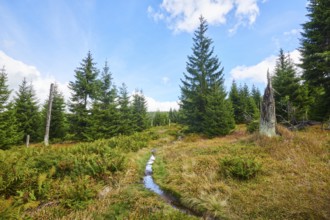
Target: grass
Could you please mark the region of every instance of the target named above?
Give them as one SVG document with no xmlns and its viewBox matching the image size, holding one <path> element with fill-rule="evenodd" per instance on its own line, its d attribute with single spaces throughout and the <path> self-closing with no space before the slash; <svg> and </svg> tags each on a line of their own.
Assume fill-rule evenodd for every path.
<svg viewBox="0 0 330 220">
<path fill-rule="evenodd" d="M 174 209 L 157 195 L 144 188 L 142 180 L 146 163 L 150 156 L 152 149 L 156 149 L 156 160 L 153 167 L 155 181 L 178 198 L 183 205 L 209 217 L 225 219 L 330 219 L 330 191 L 330 134 L 315 127 L 301 132 L 292 133 L 282 128 L 277 128 L 281 135 L 275 138 L 267 138 L 247 133 L 244 126 L 239 126 L 234 133 L 225 137 L 206 139 L 195 134 L 183 136 L 181 127 L 174 125 L 170 127 L 159 127 L 131 136 L 122 136 L 108 140 L 101 140 L 91 143 L 56 145 L 47 148 L 37 145 L 26 148 L 18 147 L 8 151 L 0 151 L 0 219 L 172 219 L 198 219 Z"/>
<path fill-rule="evenodd" d="M 158 151 L 155 166 L 155 177 L 158 184 L 177 195 L 184 205 L 197 211 L 206 213 L 210 216 L 223 219 L 330 219 L 330 162 L 330 133 L 315 127 L 301 132 L 292 133 L 280 127 L 282 136 L 274 138 L 261 137 L 255 134 L 250 135 L 246 133 L 244 127 L 239 127 L 234 133 L 226 137 L 210 139 L 199 138 L 194 135 L 186 137 L 181 141 L 165 146 Z M 260 170 L 248 178 L 236 178 L 232 175 L 223 175 L 225 168 L 222 161 L 226 158 L 231 162 L 243 157 L 260 165 Z"/>
<path fill-rule="evenodd" d="M 99 140 L 92 143 L 86 143 L 63 145 L 57 144 L 47 148 L 37 144 L 28 148 L 19 147 L 6 151 L 0 151 L 0 219 L 126 219 L 194 219 L 174 209 L 153 193 L 144 188 L 142 180 L 146 163 L 150 156 L 152 147 L 160 147 L 174 140 L 178 129 L 175 125 L 170 127 L 160 127 L 130 136 L 121 136 L 107 140 Z"/>
<path fill-rule="evenodd" d="M 65 217 L 64 219 L 151 219 L 169 219 L 167 220 L 175 219 L 179 220 L 183 219 L 197 219 L 182 213 L 174 209 L 155 194 L 144 188 L 142 182 L 145 166 L 151 154 L 151 149 L 157 148 L 158 149 L 164 145 L 169 144 L 175 139 L 175 134 L 179 127 L 172 126 L 171 128 L 161 127 L 151 129 L 151 132 L 157 134 L 157 139 L 151 140 L 147 147 L 136 152 L 132 152 L 126 155 L 127 161 L 125 171 L 120 177 L 116 185 L 105 198 L 94 201 L 95 203 L 89 206 L 85 210 L 73 212 Z"/>
</svg>

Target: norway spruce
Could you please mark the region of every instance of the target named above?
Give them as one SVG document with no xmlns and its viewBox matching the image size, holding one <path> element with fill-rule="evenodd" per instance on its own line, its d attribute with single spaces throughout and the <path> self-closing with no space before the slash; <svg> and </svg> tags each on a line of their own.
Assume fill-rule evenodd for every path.
<svg viewBox="0 0 330 220">
<path fill-rule="evenodd" d="M 31 141 L 34 142 L 40 141 L 42 138 L 42 129 L 43 131 L 41 120 L 41 115 L 39 111 L 38 101 L 32 84 L 28 84 L 27 80 L 24 78 L 21 84 L 14 100 L 14 106 L 16 118 L 19 125 L 18 131 L 22 133 L 25 137 L 20 140 L 24 141 L 26 136 L 30 135 Z"/>
<path fill-rule="evenodd" d="M 295 68 L 293 63 L 289 56 L 285 54 L 281 48 L 276 64 L 274 74 L 272 81 L 273 88 L 275 89 L 274 97 L 276 101 L 276 116 L 278 122 L 291 122 L 296 121 L 297 113 L 299 104 L 297 100 L 300 85 L 299 83 L 300 79 L 297 76 Z"/>
<path fill-rule="evenodd" d="M 18 131 L 18 126 L 16 121 L 15 114 L 13 107 L 13 106 L 9 101 L 9 99 L 11 92 L 8 87 L 7 80 L 8 82 L 7 75 L 7 74 L 4 67 L 0 70 L 0 149 L 7 149 L 11 147 L 13 145 L 18 143 L 21 139 L 21 135 Z"/>
<path fill-rule="evenodd" d="M 140 91 L 136 90 L 134 95 L 133 96 L 132 107 L 131 105 L 132 111 L 134 131 L 142 131 L 147 128 L 147 105 L 146 100 L 141 89 Z"/>
<path fill-rule="evenodd" d="M 214 54 L 214 49 L 212 45 L 213 41 L 205 35 L 208 29 L 207 21 L 202 17 L 200 17 L 200 25 L 194 34 L 193 41 L 192 55 L 188 56 L 188 60 L 186 68 L 187 73 L 184 73 L 184 78 L 182 79 L 180 105 L 183 116 L 183 122 L 188 126 L 190 131 L 194 132 L 203 133 L 211 136 L 228 134 L 230 130 L 234 128 L 234 121 L 231 107 L 227 105 L 225 99 L 226 95 L 224 87 L 223 76 L 223 69 L 219 60 Z"/>
<path fill-rule="evenodd" d="M 119 115 L 118 106 L 116 101 L 117 95 L 117 91 L 113 81 L 112 75 L 109 69 L 107 62 L 106 61 L 102 71 L 100 80 L 98 82 L 99 86 L 98 87 L 98 94 L 95 98 L 91 112 L 91 124 L 88 130 L 89 139 L 93 139 L 108 138 L 112 137 L 118 134 L 119 124 L 119 118 L 118 120 Z"/>
<path fill-rule="evenodd" d="M 303 26 L 300 51 L 302 56 L 302 62 L 301 66 L 303 69 L 303 79 L 306 80 L 306 84 L 309 86 L 310 94 L 315 97 L 315 102 L 311 109 L 313 119 L 322 120 L 327 119 L 330 115 L 330 30 L 330 0 L 310 0 L 307 8 L 308 12 L 307 16 L 309 19 Z"/>
<path fill-rule="evenodd" d="M 258 109 L 260 109 L 261 99 L 261 94 L 258 88 L 254 85 L 252 85 L 251 94 L 252 97 Z"/>
<path fill-rule="evenodd" d="M 70 131 L 73 132 L 74 139 L 81 140 L 88 140 L 88 134 L 87 134 L 90 121 L 90 112 L 91 106 L 93 101 L 97 95 L 98 87 L 97 78 L 99 72 L 93 60 L 92 54 L 88 51 L 87 57 L 83 59 L 79 67 L 75 71 L 75 81 L 70 81 L 69 86 L 71 92 L 71 96 L 69 106 L 71 112 L 70 123 L 71 126 Z"/>
<path fill-rule="evenodd" d="M 127 90 L 127 86 L 123 83 L 121 87 L 119 89 L 118 103 L 119 105 L 119 123 L 118 132 L 119 134 L 128 135 L 132 133 L 133 133 L 133 117 L 132 110 L 130 106 L 130 97 Z"/>
</svg>

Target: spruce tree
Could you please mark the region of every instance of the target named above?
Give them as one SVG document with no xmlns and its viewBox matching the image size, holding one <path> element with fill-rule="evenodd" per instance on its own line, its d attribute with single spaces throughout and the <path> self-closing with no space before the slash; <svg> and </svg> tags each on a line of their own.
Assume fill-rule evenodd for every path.
<svg viewBox="0 0 330 220">
<path fill-rule="evenodd" d="M 242 85 L 244 86 L 240 86 L 239 91 L 239 95 L 240 105 L 239 107 L 241 111 L 241 113 L 240 117 L 241 123 L 246 123 L 249 121 L 247 120 L 251 118 L 251 115 L 254 115 L 254 108 L 248 108 L 253 106 L 249 106 L 250 102 L 249 97 L 250 99 L 250 93 L 247 84 Z"/>
<path fill-rule="evenodd" d="M 247 105 L 247 113 L 245 119 L 246 123 L 250 123 L 251 121 L 256 120 L 260 117 L 260 111 L 255 102 L 254 98 L 251 95 L 249 98 L 248 96 Z"/>
<path fill-rule="evenodd" d="M 133 119 L 132 110 L 130 107 L 130 97 L 128 94 L 127 88 L 125 84 L 123 83 L 121 87 L 119 89 L 118 103 L 119 105 L 119 124 L 118 133 L 120 134 L 127 135 L 132 134 L 134 130 L 133 123 Z"/>
<path fill-rule="evenodd" d="M 243 123 L 243 113 L 241 107 L 241 101 L 238 88 L 236 83 L 235 80 L 233 80 L 230 92 L 229 93 L 229 98 L 232 104 L 234 114 L 235 122 L 238 124 Z"/>
<path fill-rule="evenodd" d="M 38 101 L 35 94 L 32 84 L 28 85 L 26 79 L 24 78 L 21 85 L 19 86 L 19 90 L 16 94 L 14 101 L 14 106 L 16 118 L 19 125 L 18 131 L 24 134 L 24 138 L 20 139 L 24 142 L 26 135 L 30 135 L 30 142 L 36 142 L 42 140 L 42 136 L 43 132 L 42 124 L 41 115 L 39 111 Z"/>
<path fill-rule="evenodd" d="M 303 70 L 303 78 L 309 87 L 309 91 L 315 98 L 315 102 L 312 107 L 312 119 L 321 120 L 327 119 L 330 115 L 330 30 L 330 9 L 330 0 L 310 0 L 308 7 L 307 6 L 309 20 L 303 26 L 300 51 L 302 55 L 302 62 L 301 66 Z"/>
<path fill-rule="evenodd" d="M 261 99 L 261 94 L 258 88 L 254 85 L 252 85 L 251 94 L 252 97 L 258 109 L 260 109 Z"/>
<path fill-rule="evenodd" d="M 8 87 L 7 82 L 8 81 L 7 74 L 4 66 L 0 71 L 0 149 L 8 149 L 13 145 L 17 144 L 22 139 L 21 135 L 18 131 L 18 126 L 16 121 L 15 114 L 12 103 L 9 102 L 9 99 L 11 92 Z"/>
<path fill-rule="evenodd" d="M 8 87 L 7 82 L 8 81 L 7 74 L 5 68 L 6 67 L 2 67 L 2 69 L 0 69 L 0 112 L 4 112 L 6 109 L 11 92 Z"/>
<path fill-rule="evenodd" d="M 236 82 L 234 81 L 233 81 L 229 95 L 229 98 L 232 104 L 234 111 L 235 122 L 238 124 L 247 123 L 249 122 L 257 116 L 258 116 L 258 110 L 254 100 L 250 92 L 248 87 L 245 83 L 243 87 L 241 85 L 238 89 Z"/>
<path fill-rule="evenodd" d="M 207 103 L 208 103 L 206 107 L 205 116 L 202 127 L 203 127 L 203 133 L 209 137 L 213 137 L 219 135 L 225 135 L 231 132 L 235 126 L 234 114 L 232 106 L 231 101 L 225 99 L 226 94 L 222 91 L 215 87 L 213 92 L 210 93 L 207 97 Z"/>
<path fill-rule="evenodd" d="M 296 121 L 297 117 L 297 109 L 299 104 L 297 100 L 300 85 L 299 83 L 300 79 L 297 76 L 295 68 L 293 63 L 289 56 L 284 54 L 283 50 L 281 48 L 276 64 L 274 74 L 272 81 L 273 87 L 275 91 L 274 95 L 276 107 L 276 114 L 278 122 L 291 122 Z"/>
<path fill-rule="evenodd" d="M 161 126 L 168 125 L 169 123 L 169 112 L 160 112 L 159 110 L 155 112 L 153 118 L 152 117 L 153 122 L 153 126 Z M 171 112 L 171 109 L 170 110 Z"/>
<path fill-rule="evenodd" d="M 180 123 L 180 115 L 179 111 L 178 111 L 175 109 L 170 108 L 170 110 L 168 116 L 171 123 Z"/>
<path fill-rule="evenodd" d="M 133 96 L 132 107 L 131 105 L 133 118 L 134 131 L 142 131 L 147 128 L 147 105 L 146 100 L 141 89 L 140 91 L 136 90 L 134 95 Z"/>
<path fill-rule="evenodd" d="M 70 131 L 73 132 L 74 139 L 79 140 L 87 140 L 88 138 L 87 130 L 90 125 L 90 111 L 93 100 L 97 97 L 98 93 L 98 86 L 99 84 L 97 79 L 99 71 L 96 67 L 96 63 L 93 62 L 92 54 L 88 51 L 87 57 L 83 59 L 79 67 L 75 71 L 75 81 L 70 81 L 69 86 L 71 90 L 71 96 L 69 106 L 71 112 L 70 123 L 71 126 Z"/>
<path fill-rule="evenodd" d="M 89 139 L 93 139 L 108 138 L 112 137 L 118 134 L 119 124 L 119 119 L 118 121 L 119 113 L 116 102 L 117 94 L 117 90 L 113 82 L 113 78 L 106 61 L 103 69 L 101 74 L 101 78 L 98 83 L 99 83 L 99 89 L 98 94 L 93 104 L 91 119 L 91 124 L 88 130 Z"/>
<path fill-rule="evenodd" d="M 217 57 L 213 55 L 214 49 L 212 46 L 212 40 L 205 35 L 208 28 L 206 20 L 202 17 L 200 17 L 200 24 L 197 30 L 195 31 L 193 40 L 194 42 L 192 50 L 193 54 L 189 56 L 186 68 L 187 73 L 184 73 L 184 79 L 181 79 L 182 84 L 181 89 L 180 105 L 183 116 L 183 122 L 188 126 L 190 131 L 194 132 L 205 133 L 213 136 L 218 134 L 221 135 L 227 134 L 233 127 L 233 125 L 220 124 L 221 121 L 227 121 L 223 117 L 231 117 L 232 113 L 224 113 L 227 111 L 232 111 L 232 109 L 225 106 L 224 98 L 226 95 L 223 83 L 223 68 L 220 68 L 221 63 Z M 211 120 L 216 118 L 219 120 L 211 123 Z M 228 119 L 229 122 L 232 119 Z"/>
</svg>

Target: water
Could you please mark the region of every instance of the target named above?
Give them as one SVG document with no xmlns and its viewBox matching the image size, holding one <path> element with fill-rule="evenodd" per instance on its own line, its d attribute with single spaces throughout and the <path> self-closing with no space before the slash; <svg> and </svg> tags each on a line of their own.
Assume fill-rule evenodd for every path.
<svg viewBox="0 0 330 220">
<path fill-rule="evenodd" d="M 199 216 L 200 218 L 200 215 L 199 215 L 184 207 L 183 207 L 175 197 L 164 191 L 154 182 L 152 175 L 152 166 L 156 158 L 152 151 L 152 154 L 146 165 L 145 171 L 145 175 L 143 179 L 144 186 L 151 191 L 159 195 L 160 196 L 168 203 L 174 208 L 186 214 L 190 215 Z"/>
<path fill-rule="evenodd" d="M 161 196 L 164 196 L 164 191 L 160 189 L 160 188 L 154 181 L 152 177 L 152 166 L 155 160 L 155 156 L 152 154 L 150 158 L 147 163 L 145 171 L 145 175 L 143 179 L 144 184 L 146 188 L 157 194 Z"/>
</svg>

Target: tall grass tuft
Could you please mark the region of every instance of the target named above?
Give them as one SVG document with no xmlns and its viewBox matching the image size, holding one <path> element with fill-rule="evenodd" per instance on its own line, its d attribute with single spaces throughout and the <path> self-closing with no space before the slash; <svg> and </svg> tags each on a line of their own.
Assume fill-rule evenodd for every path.
<svg viewBox="0 0 330 220">
<path fill-rule="evenodd" d="M 253 159 L 241 157 L 236 157 L 230 158 L 226 157 L 220 160 L 220 172 L 224 174 L 227 177 L 238 178 L 236 179 L 243 180 L 247 180 L 252 178 L 256 176 L 257 174 L 261 169 L 261 164 L 257 162 Z"/>
</svg>

